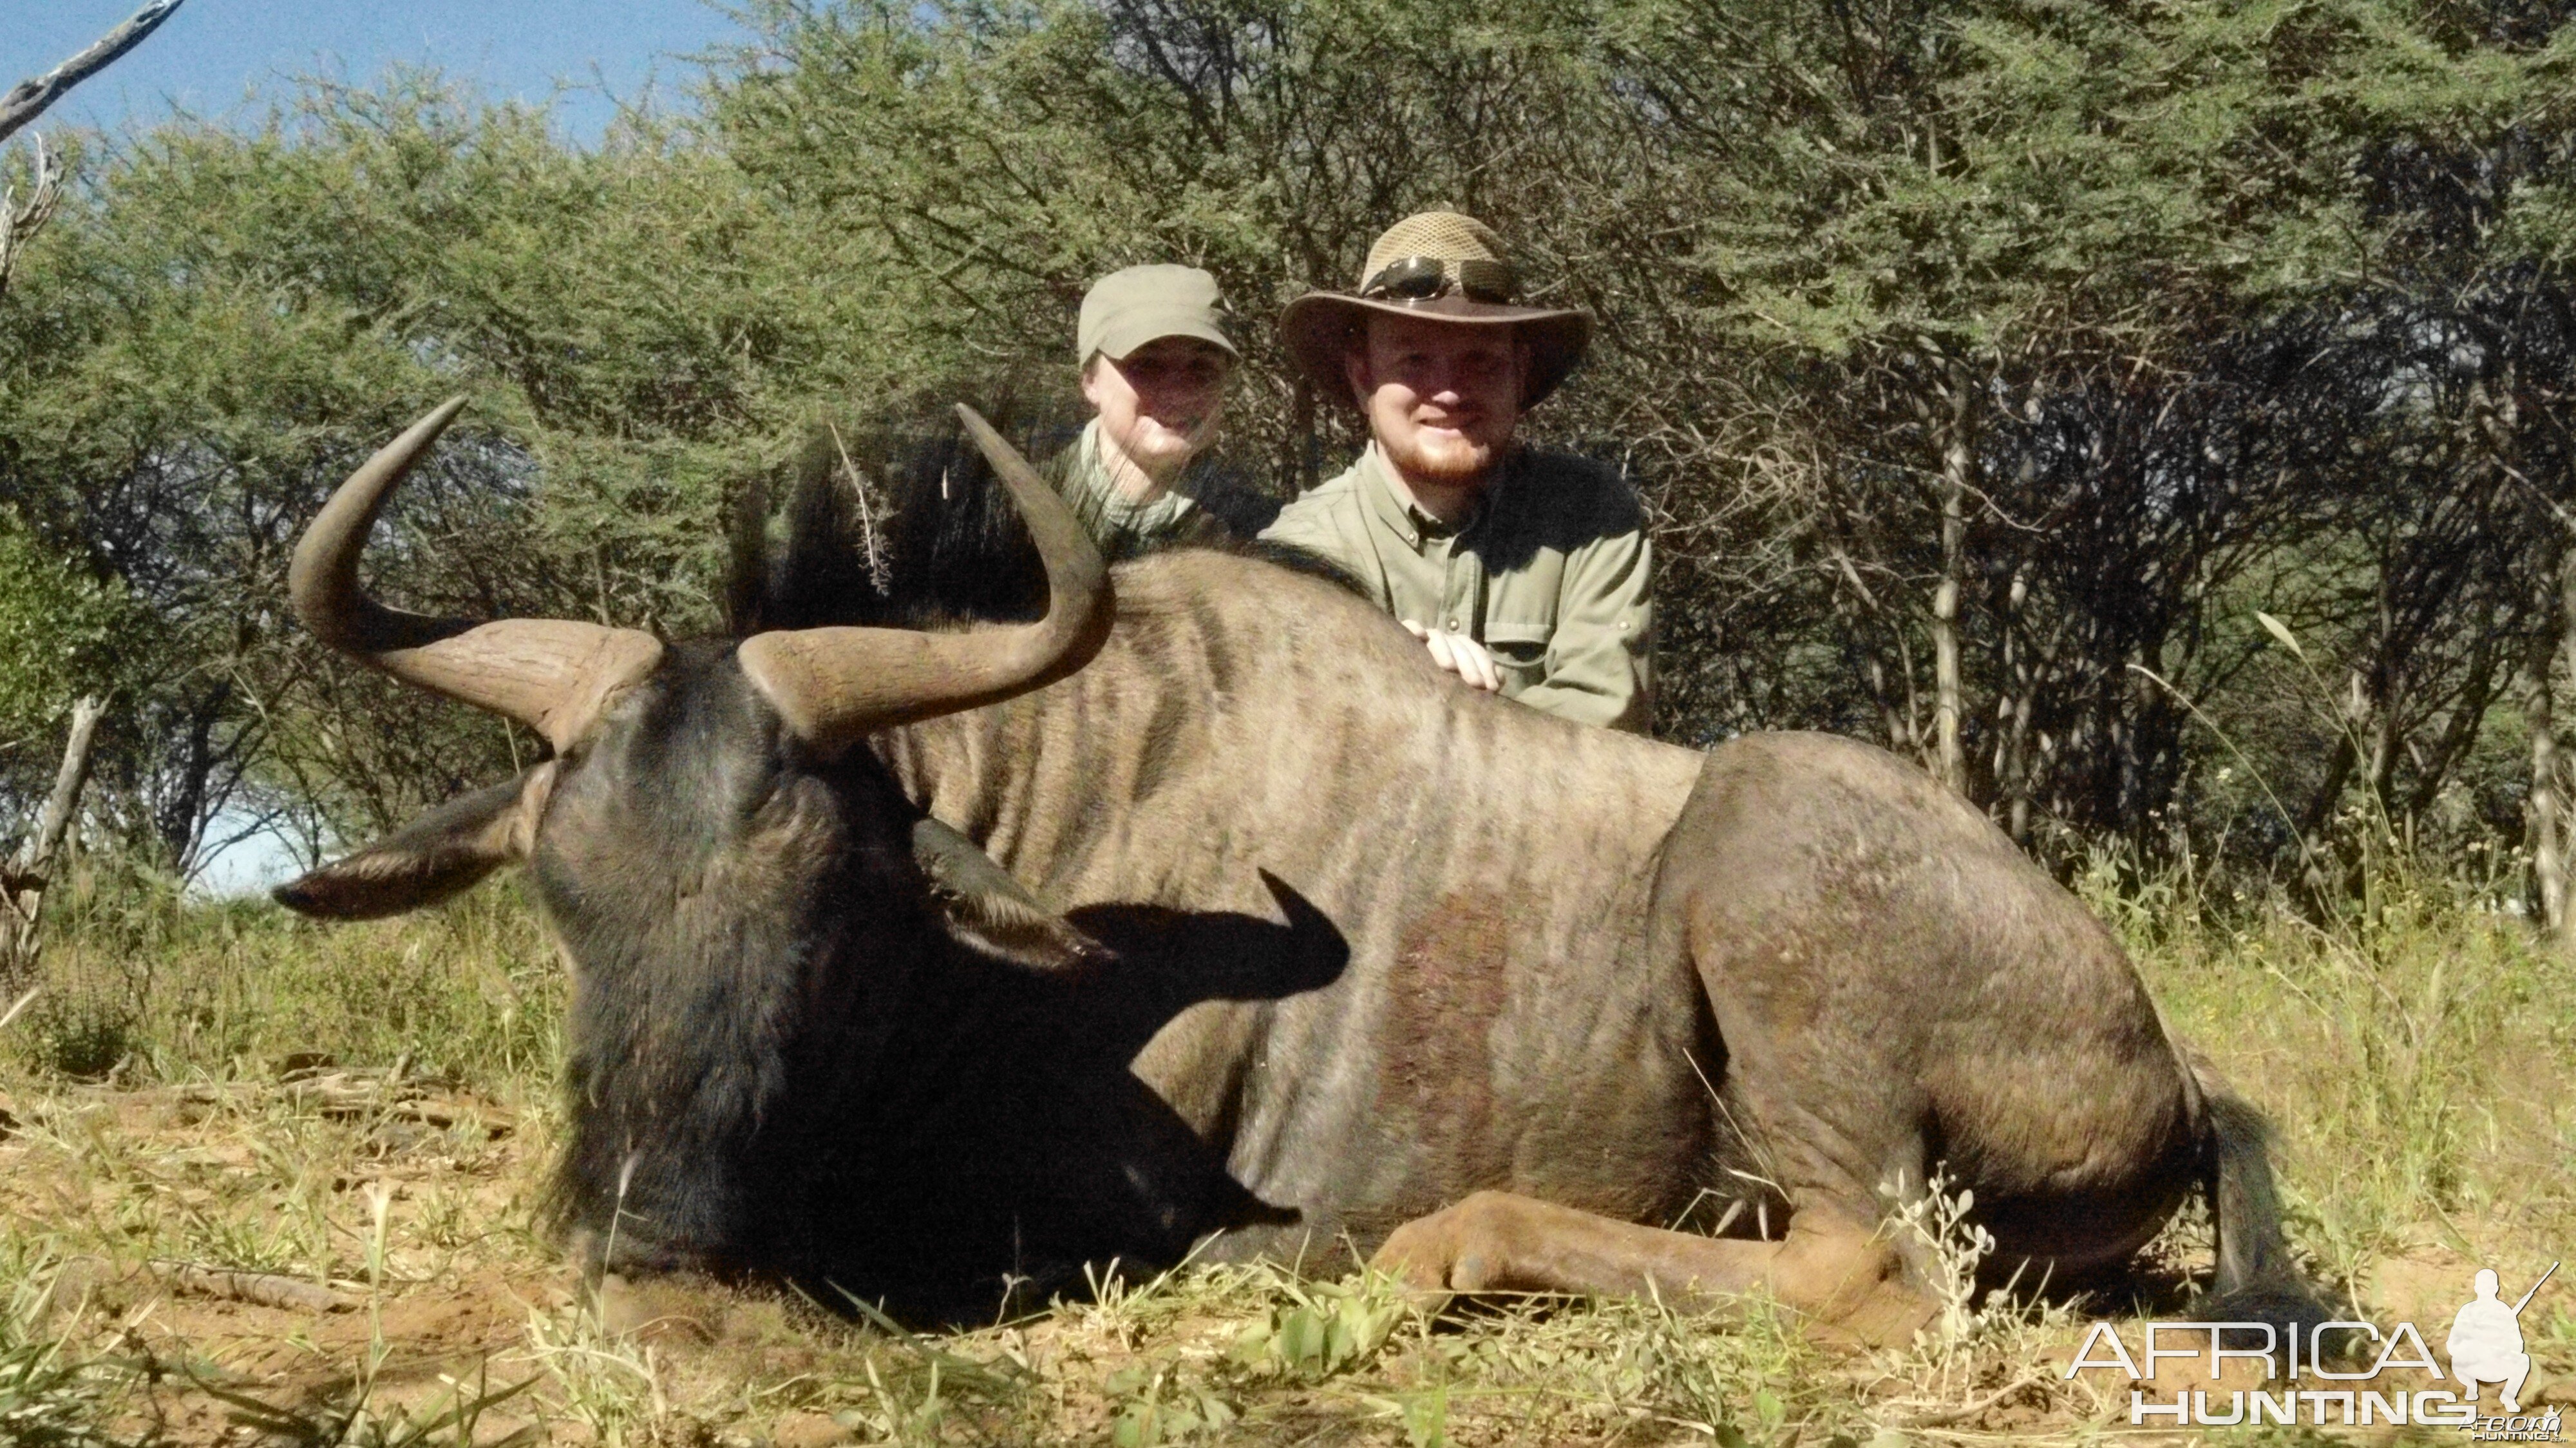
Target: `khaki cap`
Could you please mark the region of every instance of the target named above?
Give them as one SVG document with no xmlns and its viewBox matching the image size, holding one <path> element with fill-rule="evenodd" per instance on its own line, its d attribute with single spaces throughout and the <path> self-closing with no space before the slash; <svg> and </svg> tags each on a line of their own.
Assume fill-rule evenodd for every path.
<svg viewBox="0 0 2576 1448">
<path fill-rule="evenodd" d="M 1121 360 L 1155 339 L 1173 336 L 1193 338 L 1213 344 L 1239 360 L 1240 352 L 1222 330 L 1219 291 L 1213 275 L 1199 268 L 1170 264 L 1152 264 L 1125 268 L 1098 279 L 1086 293 L 1080 310 L 1077 334 L 1077 361 L 1085 363 L 1095 354 Z"/>
<path fill-rule="evenodd" d="M 1291 302 L 1280 319 L 1281 336 L 1296 366 L 1327 395 L 1353 407 L 1342 360 L 1356 331 L 1371 312 L 1420 317 L 1461 324 L 1510 328 L 1532 351 L 1521 405 L 1531 407 L 1554 391 L 1580 361 L 1588 346 L 1592 320 L 1580 310 L 1524 306 L 1519 301 L 1519 278 L 1497 234 L 1475 218 L 1451 211 L 1430 211 L 1406 217 L 1380 235 L 1369 251 L 1354 293 L 1312 292 Z"/>
</svg>

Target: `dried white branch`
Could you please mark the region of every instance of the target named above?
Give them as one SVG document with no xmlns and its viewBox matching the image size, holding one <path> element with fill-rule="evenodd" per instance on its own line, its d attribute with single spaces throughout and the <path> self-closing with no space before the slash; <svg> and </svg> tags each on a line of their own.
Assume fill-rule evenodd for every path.
<svg viewBox="0 0 2576 1448">
<path fill-rule="evenodd" d="M 0 97 L 0 141 L 5 139 L 32 121 L 71 88 L 135 48 L 178 9 L 183 0 L 153 0 L 86 49 L 38 78 L 22 81 Z"/>
</svg>

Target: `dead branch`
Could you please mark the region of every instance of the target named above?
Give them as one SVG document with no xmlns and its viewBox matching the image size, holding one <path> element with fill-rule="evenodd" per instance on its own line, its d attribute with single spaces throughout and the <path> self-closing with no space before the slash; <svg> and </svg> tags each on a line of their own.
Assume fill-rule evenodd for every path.
<svg viewBox="0 0 2576 1448">
<path fill-rule="evenodd" d="M 0 97 L 0 141 L 24 127 L 74 86 L 109 65 L 142 42 L 181 6 L 182 0 L 152 0 L 89 47 L 38 78 L 22 81 Z"/>
<path fill-rule="evenodd" d="M 1973 1402 L 1917 1416 L 1906 1425 L 1910 1428 L 1921 1429 L 1951 1425 L 1976 1418 L 2022 1390 L 2043 1381 L 2045 1374 L 2035 1371 L 2027 1371 L 2000 1388 Z"/>
<path fill-rule="evenodd" d="M 291 1071 L 281 1082 L 198 1082 L 118 1093 L 121 1100 L 162 1098 L 193 1106 L 281 1099 L 294 1108 L 329 1118 L 407 1122 L 442 1130 L 469 1127 L 488 1140 L 508 1136 L 516 1126 L 508 1114 L 464 1098 L 441 1076 L 409 1074 L 406 1061 L 392 1068 L 372 1070 L 320 1067 Z"/>
<path fill-rule="evenodd" d="M 62 169 L 61 159 L 46 146 L 41 136 L 35 139 L 31 186 L 27 200 L 21 204 L 15 187 L 0 188 L 0 295 L 5 293 L 16 262 L 28 241 L 46 224 L 59 204 Z"/>
<path fill-rule="evenodd" d="M 54 786 L 36 826 L 15 859 L 6 864 L 6 911 L 0 913 L 0 982 L 14 983 L 32 973 L 41 941 L 38 933 L 46 881 L 66 837 L 91 768 L 95 732 L 106 708 L 102 698 L 86 694 L 74 703 L 65 753 Z M 0 249 L 0 287 L 5 287 L 8 256 Z M 0 220 L 5 220 L 5 207 L 0 207 Z"/>
</svg>

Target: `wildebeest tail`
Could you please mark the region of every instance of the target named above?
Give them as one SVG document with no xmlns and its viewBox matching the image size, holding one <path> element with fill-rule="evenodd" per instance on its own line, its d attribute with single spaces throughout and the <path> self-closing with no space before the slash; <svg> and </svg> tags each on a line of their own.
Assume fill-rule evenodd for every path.
<svg viewBox="0 0 2576 1448">
<path fill-rule="evenodd" d="M 2316 1324 L 2331 1315 L 2297 1271 L 2284 1230 L 2283 1215 L 2269 1159 L 2269 1125 L 2257 1109 L 2236 1094 L 2208 1066 L 2195 1064 L 2194 1070 L 2203 1100 L 2203 1142 L 2207 1187 L 2217 1240 L 2217 1263 L 2210 1299 L 2195 1311 L 2202 1321 L 2264 1322 L 2286 1331 L 2296 1324 Z"/>
</svg>

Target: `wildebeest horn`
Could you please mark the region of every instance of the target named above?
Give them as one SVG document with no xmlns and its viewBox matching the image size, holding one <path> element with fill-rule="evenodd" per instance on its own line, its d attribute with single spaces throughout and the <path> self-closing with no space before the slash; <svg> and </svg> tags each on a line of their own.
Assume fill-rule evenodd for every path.
<svg viewBox="0 0 2576 1448">
<path fill-rule="evenodd" d="M 662 647 L 650 634 L 577 621 L 436 619 L 385 607 L 366 595 L 357 581 L 358 560 L 384 500 L 467 402 L 461 395 L 446 402 L 378 451 L 340 486 L 306 530 L 294 553 L 289 574 L 290 597 L 297 616 L 320 640 L 396 678 L 529 725 L 561 750 L 588 728 L 606 694 L 652 670 Z"/>
<path fill-rule="evenodd" d="M 1044 563 L 1050 594 L 1047 614 L 1036 623 L 947 634 L 859 627 L 826 627 L 758 634 L 740 645 L 741 666 L 800 738 L 825 755 L 841 752 L 869 732 L 994 703 L 1063 678 L 1086 664 L 1107 636 L 1112 598 L 1102 559 L 1070 509 L 1033 467 L 973 410 L 960 404 L 957 410 L 968 432 L 1012 494 Z"/>
</svg>

